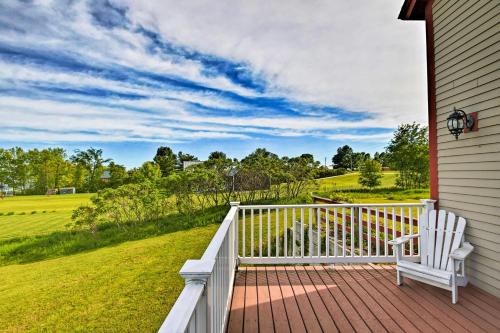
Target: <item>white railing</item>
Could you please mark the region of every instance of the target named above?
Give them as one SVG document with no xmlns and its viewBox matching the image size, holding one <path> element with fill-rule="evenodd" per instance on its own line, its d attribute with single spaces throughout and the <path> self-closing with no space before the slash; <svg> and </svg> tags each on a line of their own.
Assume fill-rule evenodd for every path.
<svg viewBox="0 0 500 333">
<path fill-rule="evenodd" d="M 253 205 L 239 206 L 239 263 L 244 264 L 289 264 L 330 263 L 372 263 L 395 262 L 395 254 L 388 242 L 397 237 L 418 233 L 418 220 L 423 210 L 431 208 L 432 202 L 396 204 L 325 204 L 291 205 Z M 410 260 L 419 260 L 419 247 L 418 240 L 409 242 L 404 255 Z"/>
<path fill-rule="evenodd" d="M 231 203 L 231 208 L 200 260 L 188 260 L 181 269 L 180 273 L 186 284 L 182 292 L 159 330 L 162 333 L 168 333 L 187 332 L 191 333 L 206 332 L 224 332 L 226 326 L 232 294 L 234 277 L 237 264 L 237 231 L 238 203 Z"/>
<path fill-rule="evenodd" d="M 235 271 L 238 264 L 309 264 L 332 263 L 371 263 L 396 262 L 395 254 L 388 241 L 401 236 L 419 233 L 419 217 L 434 208 L 434 200 L 425 200 L 420 204 L 315 204 L 293 205 L 240 205 L 236 202 L 232 203 L 229 212 L 200 260 L 187 260 L 179 273 L 185 278 L 186 285 L 158 332 L 203 332 L 220 333 L 225 331 L 231 301 Z M 419 241 L 411 239 L 403 254 L 407 260 L 419 260 Z"/>
</svg>

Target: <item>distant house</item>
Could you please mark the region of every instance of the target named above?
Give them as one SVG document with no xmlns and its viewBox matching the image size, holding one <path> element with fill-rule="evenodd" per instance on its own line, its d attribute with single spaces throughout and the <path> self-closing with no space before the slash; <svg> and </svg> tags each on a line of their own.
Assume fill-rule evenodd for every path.
<svg viewBox="0 0 500 333">
<path fill-rule="evenodd" d="M 189 167 L 203 163 L 205 162 L 203 161 L 183 161 L 183 170 L 184 170 Z"/>
<path fill-rule="evenodd" d="M 500 90 L 500 10 L 499 1 L 415 0 L 405 0 L 399 15 L 399 20 L 425 20 L 427 48 L 428 111 L 430 158 L 430 186 L 432 199 L 438 200 L 439 208 L 452 211 L 466 218 L 468 223 L 465 232 L 466 239 L 472 243 L 475 249 L 468 264 L 468 274 L 471 283 L 495 295 L 500 296 Z M 456 137 L 450 133 L 448 119 L 453 120 L 454 107 L 475 120 L 473 126 Z M 410 59 L 407 66 L 413 66 Z"/>
<path fill-rule="evenodd" d="M 105 170 L 101 176 L 100 179 L 103 182 L 109 182 L 111 178 L 111 174 L 109 170 Z"/>
</svg>

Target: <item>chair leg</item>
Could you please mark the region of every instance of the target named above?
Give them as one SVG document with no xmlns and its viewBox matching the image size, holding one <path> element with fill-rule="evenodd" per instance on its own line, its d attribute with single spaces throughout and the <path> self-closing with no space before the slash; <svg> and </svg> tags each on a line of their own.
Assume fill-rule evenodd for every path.
<svg viewBox="0 0 500 333">
<path fill-rule="evenodd" d="M 452 304 L 456 304 L 458 300 L 458 288 L 457 281 L 456 264 L 455 260 L 451 260 L 452 266 L 452 277 L 451 281 L 452 283 Z"/>
<path fill-rule="evenodd" d="M 402 276 L 400 271 L 398 269 L 397 271 L 397 285 L 399 286 L 403 285 L 403 276 Z"/>
</svg>

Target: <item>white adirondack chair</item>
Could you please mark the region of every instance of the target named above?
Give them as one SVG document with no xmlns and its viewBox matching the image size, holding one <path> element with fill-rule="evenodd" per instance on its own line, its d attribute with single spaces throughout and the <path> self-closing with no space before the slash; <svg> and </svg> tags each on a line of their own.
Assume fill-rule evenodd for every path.
<svg viewBox="0 0 500 333">
<path fill-rule="evenodd" d="M 397 285 L 403 285 L 403 276 L 445 289 L 452 291 L 452 303 L 455 304 L 458 299 L 458 286 L 466 286 L 468 281 L 465 275 L 465 271 L 464 266 L 466 257 L 473 251 L 473 246 L 469 243 L 463 241 L 466 221 L 463 217 L 459 217 L 457 223 L 455 214 L 451 212 L 430 210 L 428 214 L 422 214 L 419 222 L 420 232 L 416 235 L 400 237 L 388 242 L 395 247 L 397 264 Z M 412 238 L 420 237 L 420 263 L 413 262 L 406 260 L 403 254 L 405 243 Z"/>
</svg>

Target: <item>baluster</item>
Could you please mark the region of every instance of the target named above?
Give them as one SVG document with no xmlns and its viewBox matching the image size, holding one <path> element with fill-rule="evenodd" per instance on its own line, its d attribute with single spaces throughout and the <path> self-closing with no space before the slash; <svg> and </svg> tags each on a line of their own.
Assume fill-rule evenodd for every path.
<svg viewBox="0 0 500 333">
<path fill-rule="evenodd" d="M 369 208 L 367 208 L 367 244 L 368 248 L 367 249 L 367 254 L 369 258 L 371 255 L 371 226 L 372 228 L 371 219 L 371 209 Z"/>
<path fill-rule="evenodd" d="M 337 223 L 338 223 L 337 213 L 337 208 L 334 208 L 334 217 L 333 221 L 334 229 L 334 257 L 337 257 L 338 255 L 338 227 Z"/>
<path fill-rule="evenodd" d="M 405 227 L 406 225 L 405 220 L 404 207 L 400 207 L 400 211 L 401 229 L 401 237 L 405 236 Z M 406 252 L 406 244 L 404 244 L 403 247 L 403 251 L 402 255 L 405 256 Z"/>
<path fill-rule="evenodd" d="M 242 257 L 245 258 L 246 258 L 246 251 L 245 247 L 246 239 L 245 231 L 246 227 L 246 218 L 245 213 L 246 215 L 246 209 L 243 209 L 242 212 L 242 250 Z"/>
<path fill-rule="evenodd" d="M 292 255 L 294 259 L 296 256 L 296 222 L 295 224 L 296 218 L 296 209 L 294 208 L 292 208 Z"/>
<path fill-rule="evenodd" d="M 413 207 L 409 207 L 409 235 L 412 236 L 413 234 L 413 220 L 412 215 Z M 413 238 L 411 238 L 410 241 L 410 256 L 413 256 Z"/>
<path fill-rule="evenodd" d="M 304 208 L 301 208 L 301 222 L 300 220 L 301 227 L 301 231 L 300 229 L 301 235 L 301 244 L 300 242 L 301 257 L 304 257 Z"/>
<path fill-rule="evenodd" d="M 284 256 L 285 258 L 288 257 L 288 228 L 287 217 L 287 213 L 288 209 L 286 208 L 284 208 Z"/>
<path fill-rule="evenodd" d="M 363 256 L 363 250 L 364 246 L 363 241 L 363 208 L 358 208 L 358 219 L 359 223 L 358 236 L 359 254 L 359 256 Z"/>
<path fill-rule="evenodd" d="M 255 257 L 254 256 L 254 210 L 252 207 L 251 212 L 251 258 Z"/>
<path fill-rule="evenodd" d="M 262 236 L 263 232 L 262 231 L 263 228 L 262 223 L 262 209 L 259 209 L 259 258 L 262 258 L 262 245 L 263 241 Z"/>
<path fill-rule="evenodd" d="M 354 207 L 351 207 L 351 212 L 350 217 L 351 227 L 350 231 L 351 239 L 351 256 L 354 256 L 354 251 L 355 243 L 354 232 L 355 234 L 354 224 L 356 212 Z"/>
<path fill-rule="evenodd" d="M 395 212 L 395 207 L 392 207 L 392 230 L 393 238 L 391 239 L 396 239 L 396 232 L 397 224 L 397 220 Z M 392 255 L 395 256 L 395 248 L 393 245 L 392 250 Z"/>
<path fill-rule="evenodd" d="M 418 206 L 416 210 L 417 214 L 417 233 L 421 235 L 418 239 L 417 242 L 417 252 L 416 254 L 420 256 L 422 252 L 421 249 L 422 248 L 421 243 L 422 234 L 421 234 L 420 225 L 420 218 L 421 210 L 424 208 L 419 207 Z"/>
<path fill-rule="evenodd" d="M 275 217 L 276 231 L 276 245 L 275 247 L 276 257 L 279 257 L 279 236 L 279 208 L 276 208 L 275 211 L 276 219 Z"/>
<path fill-rule="evenodd" d="M 379 226 L 380 228 L 379 221 L 379 209 L 377 208 L 375 209 L 376 221 L 376 255 L 377 257 L 380 256 L 380 237 Z"/>
<path fill-rule="evenodd" d="M 317 208 L 317 216 L 316 220 L 317 226 L 317 245 L 318 257 L 321 257 L 321 223 L 320 218 L 321 218 L 320 214 L 321 212 L 319 208 Z"/>
<path fill-rule="evenodd" d="M 270 257 L 271 255 L 271 213 L 270 208 L 268 208 L 267 213 L 268 219 L 267 217 L 268 233 L 267 231 L 268 237 L 268 252 L 267 256 Z"/>
<path fill-rule="evenodd" d="M 388 228 L 387 211 L 387 207 L 384 207 L 384 255 L 386 256 L 390 255 L 388 253 Z"/>
<path fill-rule="evenodd" d="M 326 230 L 325 231 L 326 235 L 325 240 L 325 251 L 326 257 L 329 257 L 330 255 L 330 236 L 329 217 L 329 209 L 325 207 L 324 209 L 325 213 L 325 226 Z"/>
<path fill-rule="evenodd" d="M 313 253 L 313 212 L 312 208 L 309 208 L 309 218 L 308 237 L 308 243 L 309 247 L 308 251 L 309 257 L 312 257 Z"/>
</svg>

